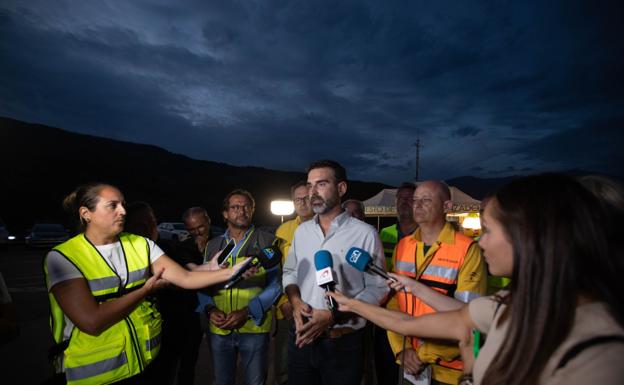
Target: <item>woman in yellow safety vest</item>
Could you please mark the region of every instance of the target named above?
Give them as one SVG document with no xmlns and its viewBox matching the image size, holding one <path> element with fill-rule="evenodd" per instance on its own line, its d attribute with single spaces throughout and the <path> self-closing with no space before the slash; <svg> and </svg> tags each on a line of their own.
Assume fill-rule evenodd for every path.
<svg viewBox="0 0 624 385">
<path fill-rule="evenodd" d="M 188 271 L 173 261 L 152 241 L 144 237 L 123 232 L 125 213 L 123 195 L 115 186 L 101 183 L 93 183 L 79 187 L 65 199 L 64 206 L 79 223 L 81 233 L 52 249 L 45 258 L 44 269 L 51 310 L 50 325 L 56 344 L 51 351 L 57 373 L 62 373 L 68 384 L 103 384 L 123 381 L 135 384 L 145 380 L 145 370 L 157 355 L 160 347 L 161 318 L 150 297 L 155 291 L 169 282 L 186 289 L 197 289 L 226 281 L 240 269 L 240 264 L 231 268 L 212 271 Z"/>
<path fill-rule="evenodd" d="M 352 311 L 383 327 L 404 335 L 459 341 L 466 368 L 471 366 L 475 384 L 542 385 L 621 384 L 624 377 L 624 366 L 620 363 L 624 353 L 624 274 L 623 241 L 617 229 L 623 216 L 622 210 L 603 202 L 570 176 L 559 174 L 544 174 L 517 179 L 501 189 L 487 202 L 482 220 L 483 234 L 479 242 L 492 275 L 512 277 L 508 288 L 492 296 L 478 298 L 458 310 L 413 317 L 349 299 L 339 293 L 328 293 L 337 300 L 341 311 Z M 408 278 L 392 274 L 400 282 L 390 283 L 394 288 L 412 290 L 415 283 Z M 480 349 L 472 338 L 475 328 L 488 336 Z"/>
</svg>

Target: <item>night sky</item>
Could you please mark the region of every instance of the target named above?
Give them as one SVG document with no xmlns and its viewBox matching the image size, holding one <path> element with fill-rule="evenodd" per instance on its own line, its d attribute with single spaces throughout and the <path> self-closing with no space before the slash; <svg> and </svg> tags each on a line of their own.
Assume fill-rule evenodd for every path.
<svg viewBox="0 0 624 385">
<path fill-rule="evenodd" d="M 624 6 L 622 1 L 294 1 L 37 1 L 0 1 L 0 115 L 115 139 L 154 145 L 199 159 L 301 172 L 312 159 L 333 158 L 345 164 L 350 178 L 396 184 L 415 175 L 415 140 L 421 138 L 421 178 L 447 179 L 458 176 L 500 177 L 509 175 L 575 169 L 624 176 Z"/>
</svg>

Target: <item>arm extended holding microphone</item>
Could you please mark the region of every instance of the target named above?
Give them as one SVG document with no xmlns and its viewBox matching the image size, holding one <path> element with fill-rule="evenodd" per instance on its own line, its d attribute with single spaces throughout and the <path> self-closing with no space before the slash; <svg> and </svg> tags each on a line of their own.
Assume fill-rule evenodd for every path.
<svg viewBox="0 0 624 385">
<path fill-rule="evenodd" d="M 278 267 L 281 261 L 282 255 L 278 248 L 274 246 L 269 246 L 262 249 L 258 255 L 250 256 L 243 264 L 239 271 L 224 285 L 224 289 L 228 289 L 232 287 L 242 280 L 249 277 L 251 275 L 245 275 L 246 272 L 251 270 L 257 273 L 257 269 L 254 271 L 253 269 L 261 266 L 267 271 Z"/>
<path fill-rule="evenodd" d="M 249 257 L 246 261 L 242 262 L 242 266 L 238 272 L 232 276 L 224 286 L 224 289 L 229 289 L 237 284 L 241 281 L 252 276 L 258 271 L 258 267 L 261 263 L 254 257 Z"/>
<path fill-rule="evenodd" d="M 428 314 L 416 317 L 400 312 L 387 309 L 348 297 L 339 292 L 331 292 L 326 295 L 333 297 L 338 304 L 340 311 L 349 311 L 357 314 L 369 320 L 382 328 L 404 335 L 415 336 L 422 338 L 433 338 L 459 341 L 461 343 L 467 343 L 471 337 L 471 330 L 477 327 L 469 314 L 468 305 L 457 310 Z"/>
</svg>

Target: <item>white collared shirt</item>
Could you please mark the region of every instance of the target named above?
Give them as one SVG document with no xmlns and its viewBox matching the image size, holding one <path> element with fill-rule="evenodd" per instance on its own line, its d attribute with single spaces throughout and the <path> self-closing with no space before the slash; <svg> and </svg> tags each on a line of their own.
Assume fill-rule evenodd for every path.
<svg viewBox="0 0 624 385">
<path fill-rule="evenodd" d="M 358 247 L 370 253 L 375 264 L 385 269 L 385 260 L 381 241 L 377 232 L 374 227 L 350 216 L 348 213 L 344 212 L 334 218 L 326 235 L 324 235 L 319 223 L 317 214 L 313 219 L 300 224 L 297 229 L 283 268 L 283 287 L 294 284 L 299 287 L 302 300 L 313 308 L 326 310 L 325 290 L 316 284 L 316 270 L 314 262 L 314 254 L 320 250 L 327 250 L 332 254 L 334 278 L 336 285 L 336 290 L 346 295 L 371 304 L 379 304 L 389 290 L 384 279 L 370 273 L 361 272 L 353 267 L 344 258 L 351 247 Z M 365 319 L 357 318 L 349 323 L 335 326 L 346 326 L 358 329 L 365 325 Z"/>
</svg>

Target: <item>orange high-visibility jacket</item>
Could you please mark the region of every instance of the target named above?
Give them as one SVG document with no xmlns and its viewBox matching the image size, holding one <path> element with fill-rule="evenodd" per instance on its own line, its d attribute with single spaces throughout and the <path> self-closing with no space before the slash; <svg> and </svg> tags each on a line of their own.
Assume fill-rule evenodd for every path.
<svg viewBox="0 0 624 385">
<path fill-rule="evenodd" d="M 462 301 L 467 302 L 486 293 L 486 277 L 485 266 L 479 250 L 472 239 L 454 230 L 451 224 L 447 223 L 441 232 L 436 243 L 432 245 L 425 255 L 424 250 L 424 244 L 420 239 L 419 229 L 411 236 L 403 238 L 399 243 L 395 251 L 395 271 L 399 274 L 405 275 L 418 280 L 435 290 Z M 443 367 L 459 370 L 463 367 L 456 344 L 442 344 L 412 338 L 412 346 L 417 352 L 421 361 L 439 365 Z M 418 316 L 435 312 L 435 310 L 410 293 L 398 292 L 396 296 L 396 303 L 401 311 L 414 316 Z M 439 371 L 434 365 L 434 379 Z"/>
</svg>

